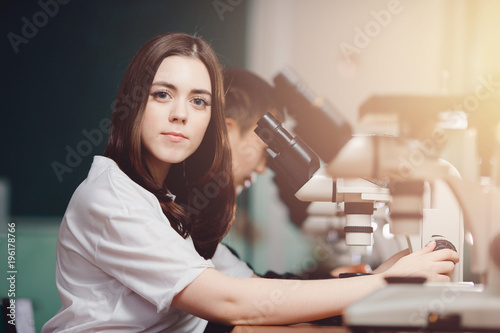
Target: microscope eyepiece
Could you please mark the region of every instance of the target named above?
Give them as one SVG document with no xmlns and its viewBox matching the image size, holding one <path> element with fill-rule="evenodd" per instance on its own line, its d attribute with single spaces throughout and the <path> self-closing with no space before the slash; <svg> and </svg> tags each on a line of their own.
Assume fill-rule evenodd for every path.
<svg viewBox="0 0 500 333">
<path fill-rule="evenodd" d="M 290 144 L 293 140 L 292 135 L 283 128 L 281 123 L 270 113 L 266 113 L 257 123 L 258 126 L 255 131 L 259 136 L 268 146 L 274 152 L 278 153 L 286 149 Z"/>
<path fill-rule="evenodd" d="M 257 123 L 257 127 L 254 132 L 268 145 L 267 151 L 271 159 L 270 163 L 275 172 L 283 174 L 294 191 L 298 191 L 312 176 L 320 167 L 319 159 L 315 153 L 298 137 L 293 137 L 271 113 L 266 113 Z"/>
</svg>

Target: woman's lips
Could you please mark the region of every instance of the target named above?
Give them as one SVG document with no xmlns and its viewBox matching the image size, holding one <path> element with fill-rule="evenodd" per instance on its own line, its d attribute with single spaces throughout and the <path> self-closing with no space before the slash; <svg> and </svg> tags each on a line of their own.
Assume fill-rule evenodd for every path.
<svg viewBox="0 0 500 333">
<path fill-rule="evenodd" d="M 186 140 L 188 138 L 181 133 L 172 132 L 168 132 L 166 133 L 162 133 L 163 136 L 167 137 L 170 141 L 178 143 L 178 142 L 182 142 Z"/>
</svg>

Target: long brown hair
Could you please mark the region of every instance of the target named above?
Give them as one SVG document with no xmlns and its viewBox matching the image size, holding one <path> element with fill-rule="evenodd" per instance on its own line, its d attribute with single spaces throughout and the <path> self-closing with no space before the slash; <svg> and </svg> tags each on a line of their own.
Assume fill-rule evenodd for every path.
<svg viewBox="0 0 500 333">
<path fill-rule="evenodd" d="M 141 47 L 132 60 L 127 69 L 119 89 L 117 100 L 113 111 L 108 144 L 104 155 L 114 160 L 129 177 L 156 196 L 172 227 L 183 237 L 191 236 L 199 254 L 207 259 L 212 257 L 218 244 L 227 232 L 234 216 L 235 194 L 232 175 L 230 150 L 225 126 L 222 72 L 217 57 L 209 45 L 201 39 L 181 33 L 167 33 L 155 37 L 149 40 Z M 158 67 L 165 58 L 174 55 L 197 58 L 206 65 L 211 81 L 212 95 L 211 118 L 202 142 L 196 151 L 183 162 L 171 166 L 164 184 L 156 184 L 143 157 L 143 148 L 141 142 L 141 125 L 151 86 Z M 173 202 L 170 192 L 177 196 Z"/>
</svg>

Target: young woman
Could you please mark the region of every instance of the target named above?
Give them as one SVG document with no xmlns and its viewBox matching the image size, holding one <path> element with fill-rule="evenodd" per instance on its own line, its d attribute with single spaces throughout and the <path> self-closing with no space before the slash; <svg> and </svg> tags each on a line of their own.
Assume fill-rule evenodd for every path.
<svg viewBox="0 0 500 333">
<path fill-rule="evenodd" d="M 222 76 L 215 54 L 203 40 L 180 33 L 159 35 L 144 44 L 129 65 L 121 85 L 113 114 L 109 140 L 105 155 L 95 157 L 87 178 L 74 193 L 62 222 L 58 241 L 56 282 L 62 303 L 61 310 L 43 327 L 43 332 L 203 332 L 210 321 L 231 325 L 242 324 L 285 324 L 308 321 L 339 314 L 347 305 L 384 285 L 384 275 L 422 275 L 433 281 L 447 281 L 457 259 L 455 252 L 444 250 L 433 252 L 434 244 L 403 258 L 381 274 L 340 280 L 292 281 L 256 278 L 248 267 L 233 256 L 220 242 L 230 226 L 234 213 L 235 194 L 231 171 L 231 158 L 224 122 Z"/>
</svg>

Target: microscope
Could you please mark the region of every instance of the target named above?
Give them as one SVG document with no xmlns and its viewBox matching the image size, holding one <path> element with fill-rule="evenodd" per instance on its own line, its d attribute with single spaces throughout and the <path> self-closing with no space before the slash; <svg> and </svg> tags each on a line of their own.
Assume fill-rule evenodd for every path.
<svg viewBox="0 0 500 333">
<path fill-rule="evenodd" d="M 271 158 L 271 162 L 275 171 L 284 175 L 297 198 L 302 201 L 314 203 L 309 208 L 309 213 L 314 216 L 321 216 L 334 215 L 337 208 L 331 203 L 343 203 L 343 210 L 346 220 L 345 232 L 347 245 L 371 246 L 371 234 L 373 230 L 371 223 L 371 216 L 374 211 L 374 202 L 379 201 L 389 202 L 390 198 L 388 190 L 364 179 L 334 179 L 326 173 L 325 167 L 320 167 L 320 159 L 311 148 L 298 136 L 293 137 L 271 113 L 267 113 L 258 122 L 255 131 L 268 146 L 267 151 Z"/>
<path fill-rule="evenodd" d="M 462 267 L 457 267 L 450 283 L 432 283 L 399 279 L 393 280 L 384 288 L 347 308 L 344 314 L 344 321 L 354 332 L 370 332 L 378 330 L 445 331 L 469 331 L 474 330 L 496 332 L 500 330 L 500 207 L 500 191 L 493 182 L 486 184 L 463 178 L 452 164 L 440 158 L 439 152 L 447 143 L 441 132 L 435 129 L 442 112 L 450 111 L 452 106 L 463 100 L 464 96 L 374 96 L 361 107 L 360 116 L 366 119 L 396 119 L 400 131 L 394 135 L 369 134 L 365 135 L 353 135 L 348 125 L 334 108 L 324 100 L 316 98 L 293 72 L 286 70 L 277 75 L 274 80 L 276 90 L 290 113 L 296 118 L 297 124 L 294 130 L 304 140 L 291 136 L 274 120 L 261 120 L 255 132 L 267 132 L 262 139 L 270 146 L 268 151 L 277 160 L 282 158 L 281 151 L 289 151 L 285 155 L 297 155 L 302 165 L 301 177 L 292 176 L 297 198 L 307 201 L 325 201 L 353 203 L 354 209 L 345 208 L 354 218 L 346 231 L 363 237 L 354 237 L 352 244 L 366 244 L 370 229 L 368 216 L 373 213 L 373 202 L 389 202 L 391 229 L 394 234 L 414 235 L 408 244 L 414 249 L 423 246 L 432 239 L 436 239 L 439 247 L 452 248 L 460 254 L 463 266 L 464 224 L 473 236 L 472 259 L 471 269 L 483 277 L 480 284 L 462 283 Z M 317 161 L 310 154 L 314 148 L 325 165 L 320 168 Z M 498 157 L 499 133 L 490 156 Z M 283 165 L 283 169 L 289 169 L 294 164 L 291 157 Z M 497 132 L 500 119 L 495 120 L 493 130 Z M 497 175 L 499 158 L 491 173 Z M 499 104 L 492 100 L 490 108 L 494 110 Z M 338 186 L 339 180 L 346 180 L 344 188 Z M 299 148 L 305 141 L 309 144 L 306 149 Z"/>
</svg>

